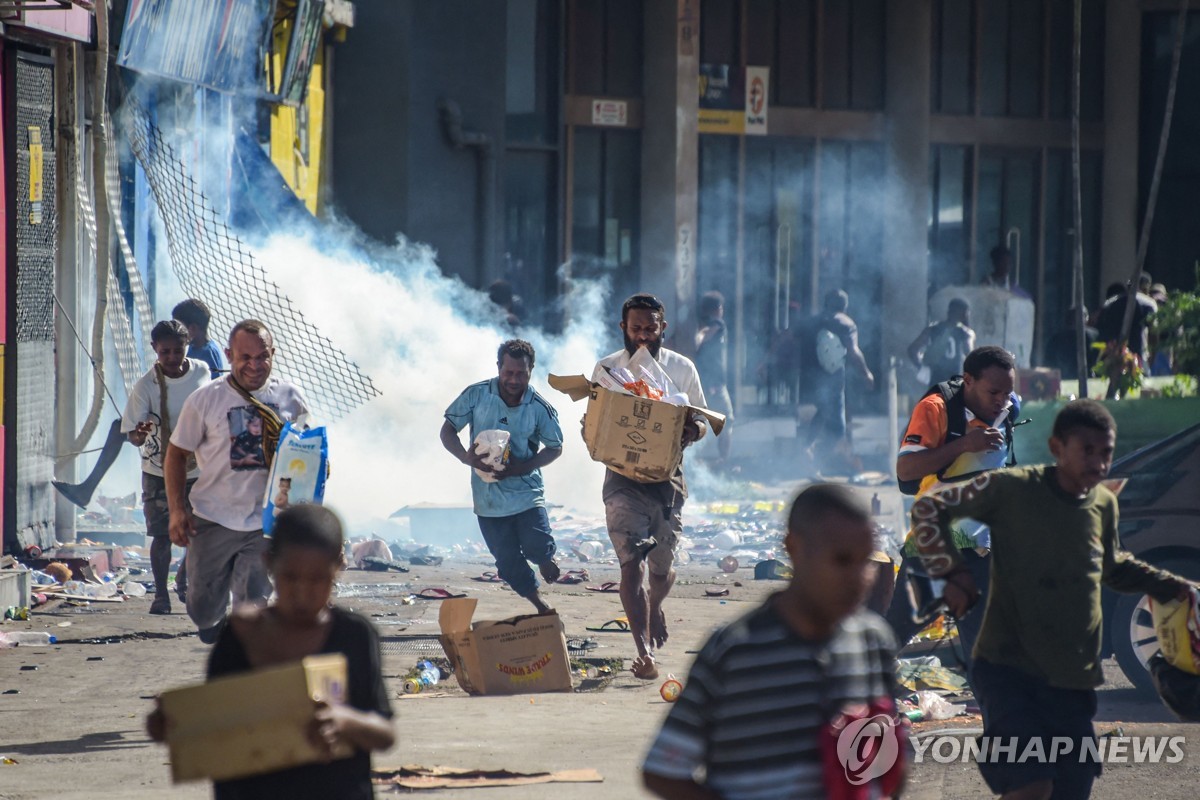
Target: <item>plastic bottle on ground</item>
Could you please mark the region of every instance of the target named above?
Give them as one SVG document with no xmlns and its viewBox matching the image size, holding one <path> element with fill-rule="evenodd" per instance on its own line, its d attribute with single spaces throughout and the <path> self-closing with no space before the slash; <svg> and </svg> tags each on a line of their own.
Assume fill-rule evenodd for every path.
<svg viewBox="0 0 1200 800">
<path fill-rule="evenodd" d="M 123 585 L 124 594 L 130 597 L 144 597 L 147 593 L 146 587 L 141 583 L 133 581 L 126 581 Z"/>
<path fill-rule="evenodd" d="M 426 660 L 419 663 L 420 671 L 419 676 L 423 686 L 432 686 L 437 684 L 440 679 L 440 671 L 438 667 L 432 664 L 432 662 Z"/>
<path fill-rule="evenodd" d="M 32 646 L 53 644 L 57 642 L 57 638 L 47 632 L 31 631 L 14 631 L 4 634 L 6 641 L 19 646 Z"/>
</svg>

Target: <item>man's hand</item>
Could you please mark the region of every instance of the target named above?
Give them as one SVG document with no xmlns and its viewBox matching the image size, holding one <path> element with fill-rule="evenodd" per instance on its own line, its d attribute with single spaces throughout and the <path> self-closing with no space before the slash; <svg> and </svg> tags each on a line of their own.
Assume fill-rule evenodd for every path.
<svg viewBox="0 0 1200 800">
<path fill-rule="evenodd" d="M 332 759 L 334 750 L 339 744 L 348 743 L 347 730 L 352 714 L 345 706 L 333 705 L 323 700 L 316 700 L 315 705 L 314 716 L 309 726 L 308 739 L 326 761 Z"/>
<path fill-rule="evenodd" d="M 1004 434 L 995 428 L 972 427 L 961 439 L 962 445 L 965 452 L 980 452 L 997 451 L 1003 448 L 1005 439 Z"/>
<path fill-rule="evenodd" d="M 701 438 L 700 424 L 694 419 L 688 419 L 685 423 L 682 431 L 681 440 L 682 445 L 686 447 Z"/>
<path fill-rule="evenodd" d="M 148 421 L 144 421 L 137 424 L 134 430 L 128 432 L 127 435 L 128 440 L 137 447 L 141 447 L 145 442 L 148 436 L 153 431 L 153 423 Z"/>
<path fill-rule="evenodd" d="M 875 386 L 875 378 L 872 372 L 868 368 L 865 372 L 863 376 L 868 391 L 874 390 Z"/>
<path fill-rule="evenodd" d="M 476 453 L 473 447 L 467 449 L 462 461 L 466 465 L 486 473 L 491 473 L 495 471 L 492 465 L 488 463 L 484 456 Z"/>
<path fill-rule="evenodd" d="M 979 601 L 980 592 L 968 570 L 959 569 L 945 576 L 946 584 L 943 593 L 943 598 L 949 611 L 955 618 L 960 619 Z"/>
<path fill-rule="evenodd" d="M 170 515 L 169 528 L 169 537 L 173 544 L 182 547 L 187 547 L 195 533 L 194 521 L 191 514 L 184 509 L 178 512 L 172 511 Z"/>
</svg>

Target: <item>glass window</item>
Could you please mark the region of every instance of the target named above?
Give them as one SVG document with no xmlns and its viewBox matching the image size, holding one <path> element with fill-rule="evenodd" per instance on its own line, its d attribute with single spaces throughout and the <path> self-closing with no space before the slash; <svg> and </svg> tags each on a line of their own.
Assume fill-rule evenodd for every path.
<svg viewBox="0 0 1200 800">
<path fill-rule="evenodd" d="M 574 183 L 572 199 L 572 274 L 579 277 L 607 277 L 613 281 L 613 292 L 620 295 L 633 293 L 638 279 L 640 207 L 640 132 L 579 127 L 574 132 Z"/>
<path fill-rule="evenodd" d="M 571 37 L 568 53 L 571 65 L 571 83 L 567 91 L 579 95 L 605 95 L 604 64 L 604 47 L 606 27 L 605 0 L 572 0 L 569 4 L 569 32 Z"/>
<path fill-rule="evenodd" d="M 734 0 L 702 0 L 701 15 L 701 41 L 700 54 L 702 63 L 711 64 L 724 64 L 732 66 L 740 66 L 740 53 L 738 45 L 740 34 L 738 3 Z"/>
<path fill-rule="evenodd" d="M 884 101 L 884 33 L 886 21 L 884 0 L 854 0 L 851 27 L 851 88 L 850 107 L 857 110 L 882 110 Z"/>
<path fill-rule="evenodd" d="M 1037 232 L 1035 223 L 1038 197 L 1038 154 L 1034 152 L 984 150 L 980 155 L 976 244 L 976 278 L 980 279 L 991 271 L 990 250 L 997 245 L 1007 243 L 1010 232 L 1015 229 L 1019 235 L 1019 247 L 1015 235 L 1010 245 L 1013 249 L 1013 274 L 1019 273 L 1019 284 L 1031 293 L 1036 278 L 1034 257 Z"/>
<path fill-rule="evenodd" d="M 980 27 L 984 33 L 980 42 L 980 110 L 983 115 L 1001 116 L 1007 113 L 1009 35 L 1008 12 L 1008 0 L 980 0 Z"/>
<path fill-rule="evenodd" d="M 967 264 L 970 209 L 969 204 L 970 161 L 971 149 L 965 146 L 946 145 L 934 147 L 931 160 L 932 212 L 930 222 L 930 295 L 945 286 L 966 284 L 969 278 Z"/>
<path fill-rule="evenodd" d="M 936 3 L 933 33 L 934 50 L 933 59 L 933 85 L 932 89 L 933 107 L 936 112 L 947 114 L 972 114 L 972 44 L 974 37 L 972 3 L 955 0 L 941 0 Z"/>
<path fill-rule="evenodd" d="M 506 93 L 506 136 L 509 141 L 552 143 L 557 142 L 559 84 L 557 23 L 556 5 L 548 0 L 511 0 L 507 7 Z"/>
<path fill-rule="evenodd" d="M 815 78 L 814 56 L 815 0 L 780 0 L 778 7 L 778 78 L 772 73 L 771 84 L 779 105 L 793 107 L 812 107 Z"/>
<path fill-rule="evenodd" d="M 606 75 L 604 93 L 610 95 L 636 97 L 642 95 L 643 57 L 643 26 L 640 14 L 640 4 L 626 0 L 607 0 L 605 32 L 606 32 L 605 65 Z"/>
<path fill-rule="evenodd" d="M 1011 0 L 1009 19 L 1010 40 L 1008 51 L 1009 73 L 1009 93 L 1007 113 L 1012 116 L 1025 117 L 1041 117 L 1041 96 L 1044 22 L 1042 6 L 1044 0 Z"/>
<path fill-rule="evenodd" d="M 823 6 L 823 27 L 821 31 L 822 51 L 822 80 L 823 86 L 822 107 L 834 109 L 850 108 L 851 42 L 851 5 L 846 2 L 825 2 Z"/>
<path fill-rule="evenodd" d="M 543 314 L 548 300 L 556 295 L 558 237 L 557 230 L 556 153 L 533 151 L 508 151 L 505 160 L 505 260 L 503 277 L 511 282 L 515 292 L 524 300 L 523 313 L 517 312 L 524 322 L 536 324 L 536 319 Z"/>
</svg>

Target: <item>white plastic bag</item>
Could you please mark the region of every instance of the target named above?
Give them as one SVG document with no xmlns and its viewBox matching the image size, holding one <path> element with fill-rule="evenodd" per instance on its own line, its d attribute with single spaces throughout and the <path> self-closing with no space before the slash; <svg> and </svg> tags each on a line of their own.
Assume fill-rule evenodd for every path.
<svg viewBox="0 0 1200 800">
<path fill-rule="evenodd" d="M 276 516 L 289 506 L 305 503 L 322 504 L 328 465 L 328 446 L 325 427 L 301 430 L 288 421 L 281 430 L 276 452 L 271 464 L 268 481 L 264 495 L 263 526 L 264 535 L 270 535 Z"/>
<path fill-rule="evenodd" d="M 662 392 L 663 396 L 677 394 L 679 391 L 658 362 L 645 347 L 639 347 L 636 353 L 631 357 L 628 368 L 636 377 L 651 383 Z"/>
<path fill-rule="evenodd" d="M 502 472 L 506 468 L 510 453 L 510 432 L 502 430 L 493 429 L 482 431 L 476 436 L 473 444 L 475 453 L 483 457 L 485 462 L 494 470 L 490 473 L 475 469 L 476 474 L 485 482 L 494 483 L 503 477 Z"/>
<path fill-rule="evenodd" d="M 951 704 L 934 691 L 928 690 L 917 691 L 918 705 L 926 720 L 943 720 L 952 718 L 966 712 L 966 704 Z"/>
</svg>

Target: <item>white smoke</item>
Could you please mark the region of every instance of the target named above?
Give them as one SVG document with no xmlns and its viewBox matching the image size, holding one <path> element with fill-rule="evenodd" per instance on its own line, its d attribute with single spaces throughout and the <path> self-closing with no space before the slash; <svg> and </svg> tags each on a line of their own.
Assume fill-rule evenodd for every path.
<svg viewBox="0 0 1200 800">
<path fill-rule="evenodd" d="M 368 374 L 383 394 L 329 428 L 332 476 L 327 486 L 326 503 L 340 512 L 356 534 L 407 505 L 423 502 L 471 506 L 470 471 L 445 452 L 438 439 L 445 409 L 467 385 L 495 376 L 498 344 L 514 335 L 498 326 L 499 313 L 483 294 L 439 273 L 431 249 L 403 242 L 378 259 L 333 233 L 318 244 L 295 236 L 277 235 L 255 249 L 256 260 L 311 321 Z M 547 501 L 589 513 L 602 511 L 600 488 L 604 468 L 589 459 L 578 431 L 584 407 L 546 385 L 547 374 L 589 374 L 619 314 L 605 306 L 602 286 L 576 283 L 568 296 L 570 319 L 563 335 L 549 335 L 535 329 L 522 329 L 517 335 L 532 342 L 538 352 L 532 385 L 557 409 L 564 434 L 564 456 L 543 470 Z M 276 348 L 287 351 L 290 343 L 279 340 Z"/>
</svg>

